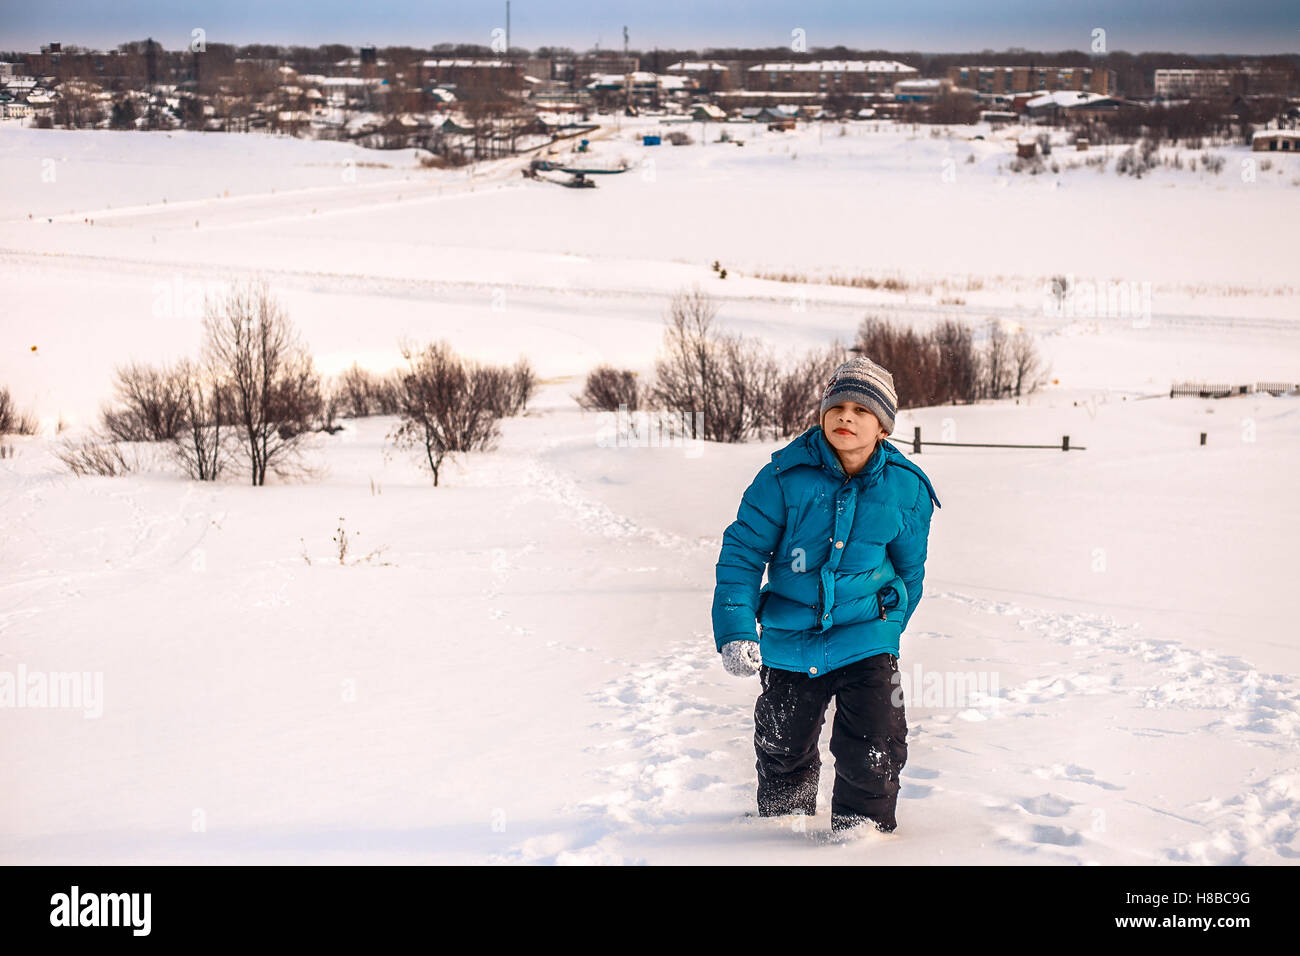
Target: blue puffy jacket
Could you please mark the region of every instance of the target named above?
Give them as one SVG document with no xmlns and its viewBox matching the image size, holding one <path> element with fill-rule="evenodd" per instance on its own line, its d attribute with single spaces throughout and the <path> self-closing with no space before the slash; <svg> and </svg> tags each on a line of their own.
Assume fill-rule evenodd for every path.
<svg viewBox="0 0 1300 956">
<path fill-rule="evenodd" d="M 759 640 L 762 661 L 770 667 L 816 675 L 883 652 L 899 655 L 899 639 L 921 599 L 930 520 L 938 500 L 926 474 L 884 439 L 863 468 L 849 477 L 818 424 L 773 454 L 743 494 L 736 520 L 725 529 L 717 569 L 711 621 L 717 648 L 737 639 Z M 766 566 L 768 582 L 759 587 Z M 756 638 L 755 623 L 761 624 L 761 636 Z"/>
</svg>

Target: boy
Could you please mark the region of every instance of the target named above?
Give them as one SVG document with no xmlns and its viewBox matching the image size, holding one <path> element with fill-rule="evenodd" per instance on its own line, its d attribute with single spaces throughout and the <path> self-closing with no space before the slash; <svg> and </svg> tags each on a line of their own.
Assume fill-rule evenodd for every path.
<svg viewBox="0 0 1300 956">
<path fill-rule="evenodd" d="M 744 493 L 736 519 L 724 532 L 712 609 L 714 639 L 728 672 L 740 676 L 760 674 L 762 690 L 754 708 L 759 814 L 765 816 L 797 812 L 815 815 L 820 767 L 818 740 L 831 696 L 838 702 L 830 742 L 836 773 L 831 806 L 832 831 L 870 823 L 885 833 L 895 830 L 899 774 L 907 758 L 904 706 L 892 702 L 901 635 L 921 599 L 930 519 L 938 500 L 926 474 L 883 439 L 894 429 L 897 399 L 891 374 L 862 355 L 839 366 L 823 391 L 820 422 L 773 455 Z M 768 582 L 759 587 L 766 566 Z"/>
</svg>

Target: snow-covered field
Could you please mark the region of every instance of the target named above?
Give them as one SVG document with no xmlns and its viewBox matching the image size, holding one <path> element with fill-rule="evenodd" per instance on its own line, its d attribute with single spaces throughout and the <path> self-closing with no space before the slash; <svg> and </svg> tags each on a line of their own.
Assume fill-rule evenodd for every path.
<svg viewBox="0 0 1300 956">
<path fill-rule="evenodd" d="M 7 862 L 1294 863 L 1300 852 L 1300 646 L 1291 603 L 1299 530 L 1300 398 L 1253 395 L 1219 401 L 1167 398 L 1171 380 L 1300 381 L 1300 322 L 1292 229 L 1300 209 L 1300 160 L 1225 148 L 1222 174 L 1163 167 L 1140 180 L 1067 163 L 1088 157 L 1057 146 L 1058 174 L 1012 174 L 1009 141 L 987 129 L 939 135 L 860 124 L 786 134 L 729 126 L 746 143 L 680 146 L 641 147 L 650 120 L 611 119 L 594 138 L 592 162 L 653 161 L 584 191 L 523 179 L 516 159 L 451 172 L 419 168 L 414 155 L 255 136 L 38 131 L 0 123 L 1 381 L 47 428 L 0 462 L 0 671 L 102 673 L 102 715 L 39 707 L 0 708 L 0 860 Z M 727 676 L 712 645 L 709 614 L 718 544 L 746 485 L 779 443 L 691 448 L 602 448 L 597 417 L 574 404 L 585 372 L 602 360 L 650 372 L 671 294 L 699 282 L 720 301 L 719 323 L 795 351 L 851 336 L 862 318 L 999 320 L 1033 331 L 1055 382 L 1028 401 L 903 411 L 895 434 L 959 441 L 1057 443 L 1065 433 L 1086 452 L 927 447 L 921 460 L 944 506 L 934 516 L 924 598 L 903 639 L 910 734 L 897 832 L 826 842 L 832 763 L 824 733 L 821 813 L 808 823 L 753 818 L 752 681 Z M 546 381 L 527 416 L 505 421 L 499 451 L 463 457 L 439 486 L 383 441 L 393 419 L 364 419 L 316 442 L 325 477 L 307 484 L 189 483 L 164 468 L 124 478 L 72 478 L 51 457 L 60 418 L 76 433 L 110 399 L 113 365 L 194 355 L 201 336 L 196 299 L 227 278 L 264 273 L 325 370 L 397 364 L 399 338 L 450 339 L 460 352 L 498 362 L 526 354 Z M 1056 274 L 1080 284 L 1149 283 L 1150 314 L 1045 315 L 1044 286 Z M 983 676 L 992 693 L 954 701 L 928 698 L 924 674 Z M 830 275 L 895 279 L 899 292 L 816 282 Z M 350 567 L 330 557 L 340 519 L 357 537 Z"/>
</svg>

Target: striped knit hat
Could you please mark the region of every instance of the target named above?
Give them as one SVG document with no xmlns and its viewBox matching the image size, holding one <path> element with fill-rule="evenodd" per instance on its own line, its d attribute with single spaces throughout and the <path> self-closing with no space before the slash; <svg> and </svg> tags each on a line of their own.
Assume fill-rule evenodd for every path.
<svg viewBox="0 0 1300 956">
<path fill-rule="evenodd" d="M 870 409 L 876 415 L 884 431 L 893 433 L 897 408 L 897 397 L 891 373 L 862 355 L 857 355 L 844 363 L 835 371 L 825 389 L 821 404 L 821 416 L 834 405 L 847 401 L 855 401 Z"/>
</svg>

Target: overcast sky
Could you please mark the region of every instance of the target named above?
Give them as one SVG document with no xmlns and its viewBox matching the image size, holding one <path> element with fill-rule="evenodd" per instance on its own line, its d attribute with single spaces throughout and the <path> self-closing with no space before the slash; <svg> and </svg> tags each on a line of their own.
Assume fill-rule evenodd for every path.
<svg viewBox="0 0 1300 956">
<path fill-rule="evenodd" d="M 809 48 L 842 44 L 850 47 L 933 52 L 993 49 L 1090 50 L 1094 29 L 1103 29 L 1108 50 L 1247 53 L 1300 52 L 1300 0 L 1087 0 L 1065 3 L 1054 0 L 894 0 L 890 2 L 726 0 L 512 0 L 510 44 L 532 49 L 544 45 L 568 46 L 576 50 L 623 48 L 622 28 L 628 27 L 631 48 L 735 46 L 789 46 L 794 29 L 803 30 Z M 103 49 L 150 35 L 171 50 L 187 46 L 193 28 L 204 28 L 209 42 L 317 45 L 321 43 L 429 46 L 442 42 L 491 43 L 494 29 L 505 29 L 505 0 L 382 0 L 377 4 L 345 0 L 0 0 L 0 49 L 34 50 L 51 41 Z"/>
</svg>

